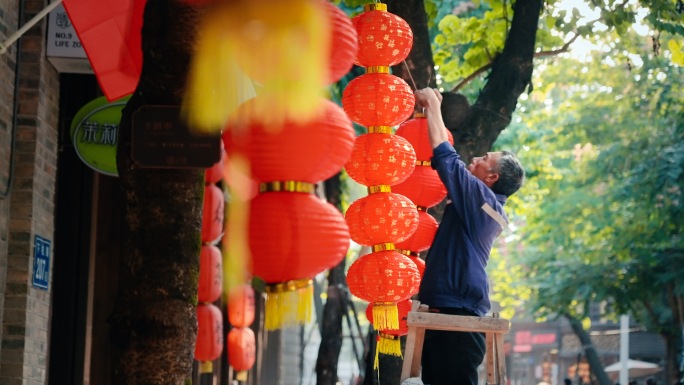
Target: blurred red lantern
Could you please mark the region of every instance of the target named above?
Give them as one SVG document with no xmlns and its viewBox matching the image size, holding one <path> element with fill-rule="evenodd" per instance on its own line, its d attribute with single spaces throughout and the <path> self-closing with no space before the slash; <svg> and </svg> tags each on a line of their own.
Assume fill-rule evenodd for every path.
<svg viewBox="0 0 684 385">
<path fill-rule="evenodd" d="M 216 359 L 221 355 L 223 347 L 223 335 L 222 314 L 218 307 L 211 304 L 199 304 L 197 307 L 198 329 L 194 356 L 197 361 L 212 361 Z"/>
<path fill-rule="evenodd" d="M 416 265 L 407 257 L 393 250 L 384 250 L 365 255 L 356 260 L 349 268 L 347 278 L 349 290 L 352 294 L 361 299 L 374 304 L 372 322 L 376 330 L 393 329 L 399 329 L 397 303 L 408 299 L 418 291 L 420 276 Z"/>
<path fill-rule="evenodd" d="M 416 253 L 426 250 L 430 247 L 434 238 L 438 225 L 435 219 L 429 214 L 423 210 L 418 210 L 418 225 L 415 232 L 406 240 L 395 245 L 398 250 L 407 250 Z"/>
<path fill-rule="evenodd" d="M 226 153 L 223 142 L 221 142 L 220 158 L 218 162 L 211 167 L 206 169 L 205 174 L 205 183 L 210 184 L 214 184 L 220 182 L 224 175 L 224 166 L 226 157 Z"/>
<path fill-rule="evenodd" d="M 386 185 L 393 186 L 407 179 L 411 174 L 415 166 L 415 156 L 412 148 L 406 139 L 392 134 L 370 133 L 357 137 L 354 143 L 350 158 L 345 167 L 346 172 L 352 179 L 365 186 Z"/>
<path fill-rule="evenodd" d="M 366 127 L 377 126 L 395 126 L 409 118 L 414 111 L 415 99 L 413 92 L 407 83 L 397 76 L 386 73 L 367 73 L 352 80 L 347 86 L 343 92 L 342 104 L 350 119 Z"/>
<path fill-rule="evenodd" d="M 249 328 L 232 328 L 227 335 L 228 355 L 228 363 L 236 372 L 236 379 L 239 381 L 246 381 L 247 372 L 254 366 L 256 355 L 256 344 L 254 332 Z"/>
<path fill-rule="evenodd" d="M 215 246 L 207 244 L 201 246 L 200 259 L 200 271 L 198 293 L 198 302 L 214 302 L 220 297 L 222 289 L 222 266 L 221 251 Z"/>
<path fill-rule="evenodd" d="M 254 322 L 255 314 L 255 295 L 254 290 L 250 284 L 243 284 L 235 287 L 231 290 L 228 296 L 228 302 L 227 306 L 228 312 L 228 319 L 230 324 L 235 327 L 249 327 Z"/>
<path fill-rule="evenodd" d="M 350 71 L 352 67 L 358 51 L 358 38 L 356 30 L 350 18 L 343 11 L 327 0 L 321 0 L 327 8 L 332 27 L 331 36 L 332 40 L 330 48 L 329 73 L 328 83 L 333 83 L 337 81 Z"/>
<path fill-rule="evenodd" d="M 358 65 L 366 67 L 377 66 L 391 66 L 401 62 L 409 55 L 413 42 L 413 33 L 408 23 L 397 15 L 387 12 L 387 5 L 382 3 L 373 3 L 364 6 L 364 12 L 353 18 L 352 22 L 356 28 L 359 40 L 359 50 L 356 61 Z"/>
<path fill-rule="evenodd" d="M 289 192 L 272 192 L 259 194 L 251 201 L 249 227 L 249 243 L 252 254 L 252 273 L 267 283 L 274 283 L 311 278 L 322 271 L 338 264 L 345 255 L 349 245 L 349 231 L 342 215 L 335 207 L 312 194 Z"/>
<path fill-rule="evenodd" d="M 393 192 L 404 195 L 410 199 L 418 206 L 427 208 L 439 204 L 446 196 L 447 192 L 437 172 L 429 166 L 417 165 L 410 176 L 402 182 L 392 187 Z"/>
<path fill-rule="evenodd" d="M 282 126 L 269 126 L 259 123 L 249 124 L 245 127 L 228 127 L 223 134 L 223 140 L 230 156 L 236 153 L 244 154 L 250 163 L 253 178 L 259 182 L 282 181 L 297 181 L 314 183 L 327 179 L 339 171 L 349 158 L 355 137 L 352 123 L 341 108 L 330 100 L 321 100 L 322 108 L 315 118 L 306 122 L 285 121 Z M 255 98 L 242 104 L 240 109 L 250 109 L 257 98 Z"/>
<path fill-rule="evenodd" d="M 203 243 L 212 243 L 218 240 L 222 234 L 223 230 L 224 214 L 224 198 L 223 191 L 215 185 L 209 184 L 205 186 L 203 209 L 202 226 L 201 239 Z"/>
<path fill-rule="evenodd" d="M 405 138 L 410 142 L 413 147 L 416 154 L 416 159 L 420 161 L 429 161 L 433 155 L 433 151 L 428 134 L 427 120 L 424 115 L 420 114 L 411 119 L 407 120 L 400 125 L 396 131 L 396 134 Z M 454 141 L 451 132 L 447 130 L 448 141 L 453 145 Z"/>
<path fill-rule="evenodd" d="M 345 216 L 351 239 L 362 245 L 372 246 L 383 243 L 397 243 L 408 239 L 415 231 L 418 225 L 418 212 L 414 204 L 406 197 L 398 194 L 383 192 L 371 194 L 354 201 L 347 210 Z"/>
</svg>

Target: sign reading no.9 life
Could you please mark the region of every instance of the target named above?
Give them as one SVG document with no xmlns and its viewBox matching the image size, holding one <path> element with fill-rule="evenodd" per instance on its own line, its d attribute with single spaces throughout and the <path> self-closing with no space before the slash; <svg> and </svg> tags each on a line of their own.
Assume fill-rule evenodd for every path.
<svg viewBox="0 0 684 385">
<path fill-rule="evenodd" d="M 34 258 L 32 282 L 33 286 L 39 288 L 47 290 L 49 286 L 50 264 L 50 241 L 35 234 L 34 247 Z"/>
<path fill-rule="evenodd" d="M 220 133 L 212 134 L 200 134 L 194 133 L 180 120 L 180 106 L 143 106 L 133 113 L 131 143 L 133 160 L 142 167 L 159 168 L 206 168 L 210 167 L 220 160 Z"/>
</svg>

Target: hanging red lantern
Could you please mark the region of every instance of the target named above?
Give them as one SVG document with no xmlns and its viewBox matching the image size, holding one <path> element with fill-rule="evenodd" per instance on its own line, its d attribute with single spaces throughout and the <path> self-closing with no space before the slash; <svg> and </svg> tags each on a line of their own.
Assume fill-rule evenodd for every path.
<svg viewBox="0 0 684 385">
<path fill-rule="evenodd" d="M 404 196 L 388 192 L 371 193 L 353 202 L 346 212 L 345 219 L 349 228 L 351 239 L 362 245 L 372 246 L 378 244 L 391 242 L 396 243 L 401 242 L 409 238 L 415 231 L 418 225 L 418 212 L 414 204 Z"/>
<path fill-rule="evenodd" d="M 228 355 L 228 363 L 236 372 L 236 379 L 239 381 L 247 381 L 247 373 L 254 365 L 256 358 L 256 342 L 254 332 L 249 328 L 232 328 L 227 335 Z"/>
<path fill-rule="evenodd" d="M 212 243 L 218 240 L 223 232 L 224 212 L 224 198 L 223 191 L 215 185 L 209 184 L 205 186 L 203 209 L 202 226 L 201 239 L 203 243 Z"/>
<path fill-rule="evenodd" d="M 447 192 L 436 170 L 432 169 L 430 166 L 421 164 L 416 166 L 410 176 L 402 182 L 392 187 L 392 191 L 406 196 L 414 202 L 418 207 L 431 207 L 436 205 L 442 201 L 446 196 Z"/>
<path fill-rule="evenodd" d="M 411 145 L 402 137 L 387 133 L 371 133 L 361 135 L 356 138 L 349 160 L 345 166 L 346 173 L 355 181 L 365 186 L 384 185 L 392 186 L 402 182 L 410 176 L 415 166 L 415 156 Z"/>
<path fill-rule="evenodd" d="M 415 263 L 420 274 L 420 279 L 422 280 L 424 274 L 425 268 L 425 261 L 417 255 L 413 254 L 409 255 L 408 254 L 409 260 L 410 259 Z"/>
<path fill-rule="evenodd" d="M 350 71 L 352 67 L 358 51 L 358 38 L 356 30 L 350 18 L 343 11 L 327 0 L 322 0 L 328 12 L 332 28 L 331 35 L 330 58 L 328 66 L 329 70 L 328 84 L 333 83 L 337 81 Z"/>
<path fill-rule="evenodd" d="M 348 271 L 347 279 L 350 292 L 358 298 L 374 304 L 373 311 L 373 325 L 377 330 L 392 329 L 398 329 L 398 310 L 395 304 L 409 298 L 417 292 L 420 279 L 418 270 L 414 263 L 407 257 L 393 250 L 387 250 L 370 253 L 361 257 L 352 263 Z"/>
<path fill-rule="evenodd" d="M 416 159 L 420 161 L 429 161 L 433 155 L 433 151 L 428 134 L 427 120 L 423 114 L 415 114 L 415 117 L 404 122 L 396 129 L 396 134 L 405 138 L 410 142 L 413 147 L 416 154 Z M 453 145 L 454 141 L 451 132 L 447 130 L 448 141 Z"/>
<path fill-rule="evenodd" d="M 250 284 L 243 284 L 235 287 L 229 292 L 227 306 L 229 323 L 235 327 L 249 327 L 254 322 L 255 314 L 255 295 L 254 290 Z"/>
<path fill-rule="evenodd" d="M 212 361 L 216 359 L 221 355 L 223 347 L 223 335 L 222 314 L 218 307 L 211 304 L 199 304 L 197 308 L 198 330 L 194 356 L 197 361 Z"/>
<path fill-rule="evenodd" d="M 403 79 L 388 73 L 367 73 L 352 80 L 343 91 L 342 103 L 345 111 L 351 120 L 367 127 L 376 126 L 394 126 L 401 123 L 412 115 L 415 105 L 415 97 L 410 87 Z"/>
<path fill-rule="evenodd" d="M 397 307 L 399 316 L 399 329 L 386 329 L 380 330 L 380 332 L 386 334 L 394 336 L 400 336 L 407 335 L 408 333 L 407 316 L 411 309 L 412 305 L 412 299 L 407 299 L 397 303 Z M 372 310 L 375 304 L 371 303 L 367 306 L 365 314 L 371 324 L 373 319 L 372 314 Z"/>
<path fill-rule="evenodd" d="M 407 239 L 403 242 L 399 242 L 395 245 L 398 250 L 407 250 L 416 253 L 426 250 L 430 247 L 435 236 L 438 225 L 434 218 L 424 210 L 418 210 L 418 225 L 415 232 Z"/>
<path fill-rule="evenodd" d="M 400 63 L 409 55 L 413 42 L 413 33 L 408 23 L 402 18 L 387 11 L 387 5 L 382 3 L 374 3 L 364 5 L 364 12 L 353 18 L 352 22 L 356 28 L 359 39 L 359 50 L 356 61 L 358 65 L 366 67 L 377 66 L 390 66 Z"/>
<path fill-rule="evenodd" d="M 205 183 L 210 184 L 215 184 L 219 182 L 223 179 L 224 166 L 226 157 L 227 156 L 223 142 L 221 142 L 220 157 L 219 161 L 212 166 L 206 169 L 205 174 Z"/>
<path fill-rule="evenodd" d="M 354 143 L 355 135 L 351 121 L 339 106 L 328 100 L 322 100 L 322 110 L 311 120 L 306 122 L 286 121 L 280 126 L 276 127 L 254 122 L 244 127 L 229 127 L 223 134 L 223 140 L 229 154 L 239 153 L 245 155 L 249 161 L 253 178 L 260 182 L 285 181 L 297 181 L 315 183 L 326 179 L 337 173 L 349 158 Z M 241 104 L 240 110 L 250 109 L 256 98 Z"/>
<path fill-rule="evenodd" d="M 200 259 L 200 271 L 198 291 L 198 302 L 214 302 L 220 297 L 222 289 L 222 258 L 220 249 L 214 245 L 205 244 L 201 246 Z"/>
</svg>

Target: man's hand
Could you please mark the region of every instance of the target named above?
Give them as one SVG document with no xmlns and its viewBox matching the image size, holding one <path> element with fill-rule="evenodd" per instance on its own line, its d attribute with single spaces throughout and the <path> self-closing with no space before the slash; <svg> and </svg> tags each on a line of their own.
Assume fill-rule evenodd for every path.
<svg viewBox="0 0 684 385">
<path fill-rule="evenodd" d="M 426 109 L 437 107 L 438 108 L 440 107 L 443 98 L 441 94 L 437 89 L 429 88 L 425 88 L 416 91 L 415 94 L 416 103 L 417 105 Z"/>
<path fill-rule="evenodd" d="M 441 112 L 441 108 L 442 96 L 437 89 L 425 88 L 415 92 L 415 99 L 417 105 L 424 108 L 424 112 L 428 122 L 428 132 L 431 145 L 433 149 L 443 142 L 448 141 L 448 137 L 447 130 L 444 124 Z"/>
</svg>

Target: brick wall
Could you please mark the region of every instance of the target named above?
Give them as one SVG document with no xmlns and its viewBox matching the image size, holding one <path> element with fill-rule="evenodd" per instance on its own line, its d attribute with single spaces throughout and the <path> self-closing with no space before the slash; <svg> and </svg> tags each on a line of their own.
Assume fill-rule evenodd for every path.
<svg viewBox="0 0 684 385">
<path fill-rule="evenodd" d="M 33 245 L 36 234 L 50 241 L 53 252 L 55 184 L 57 159 L 57 135 L 59 76 L 45 58 L 45 19 L 31 29 L 3 56 L 0 71 L 3 81 L 0 115 L 0 193 L 8 175 L 10 155 L 14 157 L 14 176 L 9 196 L 0 201 L 0 294 L 0 317 L 2 321 L 0 353 L 0 382 L 4 385 L 34 385 L 46 383 L 47 358 L 49 337 L 50 291 L 33 287 L 31 281 L 33 270 Z M 4 37 L 17 29 L 18 2 L 0 1 L 0 36 Z M 20 51 L 17 124 L 13 127 L 12 108 L 14 102 L 12 82 L 17 47 Z M 47 5 L 44 1 L 26 0 L 21 26 Z M 11 151 L 11 133 L 14 128 L 16 147 Z"/>
</svg>

